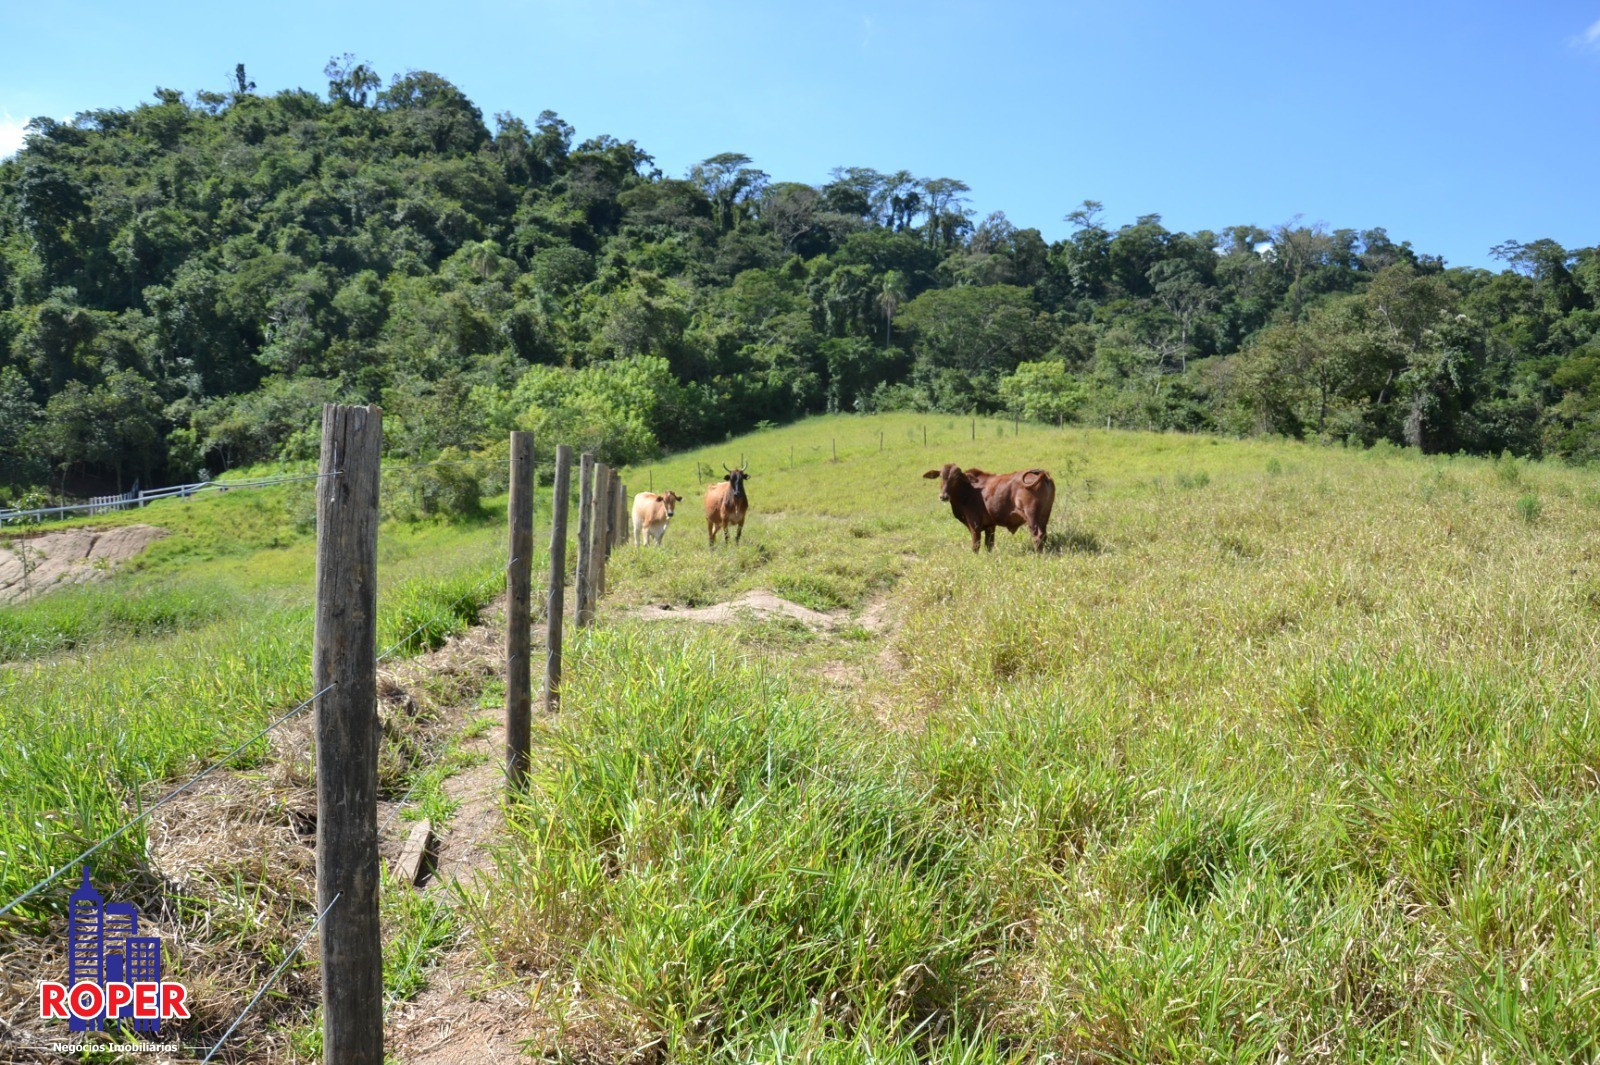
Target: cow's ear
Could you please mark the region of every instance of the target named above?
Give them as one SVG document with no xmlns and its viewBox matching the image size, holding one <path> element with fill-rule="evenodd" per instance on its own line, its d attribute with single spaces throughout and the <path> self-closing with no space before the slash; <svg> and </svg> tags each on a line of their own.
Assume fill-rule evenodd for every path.
<svg viewBox="0 0 1600 1065">
<path fill-rule="evenodd" d="M 747 473 L 743 475 L 743 479 L 746 480 L 752 479 L 752 475 Z"/>
<path fill-rule="evenodd" d="M 941 474 L 941 470 L 929 470 L 923 475 L 924 479 L 935 479 L 939 478 Z"/>
</svg>

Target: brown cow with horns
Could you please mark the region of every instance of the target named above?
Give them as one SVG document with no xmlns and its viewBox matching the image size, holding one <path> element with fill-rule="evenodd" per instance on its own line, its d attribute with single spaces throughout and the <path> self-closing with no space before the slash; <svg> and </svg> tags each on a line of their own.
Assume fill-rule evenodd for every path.
<svg viewBox="0 0 1600 1065">
<path fill-rule="evenodd" d="M 710 546 L 714 547 L 718 531 L 723 532 L 725 545 L 728 539 L 728 529 L 737 525 L 733 543 L 740 543 L 748 505 L 744 482 L 749 478 L 742 455 L 740 468 L 729 470 L 724 463 L 726 475 L 722 481 L 712 486 L 705 493 L 705 508 L 709 534 Z"/>
<path fill-rule="evenodd" d="M 1043 552 L 1047 527 L 1055 496 L 1055 485 L 1048 472 L 1039 468 L 997 475 L 976 468 L 963 470 L 954 463 L 924 473 L 926 479 L 940 479 L 940 500 L 949 502 L 954 516 L 971 530 L 973 552 L 979 551 L 980 534 L 988 550 L 993 550 L 995 529 L 1002 526 L 1013 533 L 1025 523 L 1031 533 L 1036 551 Z"/>
</svg>

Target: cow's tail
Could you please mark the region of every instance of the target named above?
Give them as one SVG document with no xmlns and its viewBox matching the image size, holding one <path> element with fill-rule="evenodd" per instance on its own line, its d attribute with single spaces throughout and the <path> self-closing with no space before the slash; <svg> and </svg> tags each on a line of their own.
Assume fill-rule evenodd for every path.
<svg viewBox="0 0 1600 1065">
<path fill-rule="evenodd" d="M 1053 490 L 1054 482 L 1048 472 L 1040 468 L 1035 468 L 1022 472 L 1021 481 L 1023 485 L 1029 488 L 1034 488 L 1042 484 L 1047 485 Z"/>
</svg>

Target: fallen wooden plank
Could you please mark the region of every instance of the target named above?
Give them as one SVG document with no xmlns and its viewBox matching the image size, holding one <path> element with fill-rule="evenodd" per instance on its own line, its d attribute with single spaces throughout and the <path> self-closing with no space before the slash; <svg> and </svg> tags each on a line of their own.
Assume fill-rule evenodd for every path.
<svg viewBox="0 0 1600 1065">
<path fill-rule="evenodd" d="M 395 868 L 396 874 L 402 882 L 411 886 L 417 886 L 430 867 L 429 859 L 433 852 L 436 843 L 429 820 L 423 820 L 414 826 L 405 844 Z"/>
</svg>

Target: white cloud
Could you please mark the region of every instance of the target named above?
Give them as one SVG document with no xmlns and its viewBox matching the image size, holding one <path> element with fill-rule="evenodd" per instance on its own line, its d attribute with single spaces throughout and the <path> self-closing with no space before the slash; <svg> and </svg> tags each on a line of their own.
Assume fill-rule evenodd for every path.
<svg viewBox="0 0 1600 1065">
<path fill-rule="evenodd" d="M 23 145 L 27 120 L 21 119 L 15 119 L 8 113 L 4 113 L 0 118 L 0 160 L 16 153 Z"/>
<path fill-rule="evenodd" d="M 1600 50 L 1600 19 L 1592 24 L 1581 34 L 1573 38 L 1571 43 L 1577 47 Z"/>
</svg>

